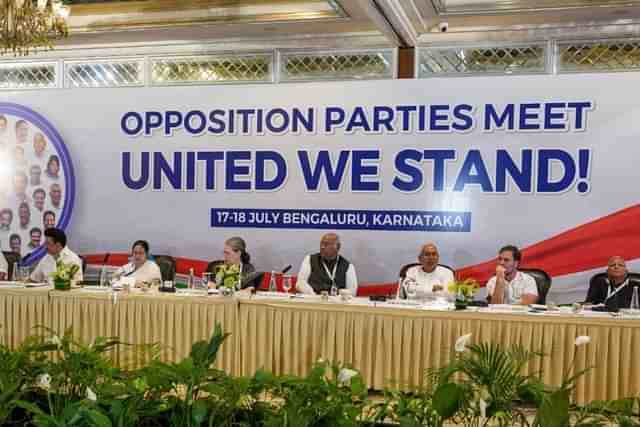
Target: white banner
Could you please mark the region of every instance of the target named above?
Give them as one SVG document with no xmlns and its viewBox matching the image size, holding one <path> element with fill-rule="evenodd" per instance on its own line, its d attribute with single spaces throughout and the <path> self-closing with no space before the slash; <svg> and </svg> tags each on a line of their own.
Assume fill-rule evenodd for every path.
<svg viewBox="0 0 640 427">
<path fill-rule="evenodd" d="M 0 123 L 4 211 L 0 240 L 4 251 L 10 248 L 12 234 L 19 236 L 22 255 L 34 251 L 38 229 L 53 221 L 66 227 L 72 249 L 80 253 L 127 252 L 134 239 L 149 239 L 153 252 L 201 260 L 221 259 L 223 240 L 236 234 L 244 238 L 257 269 L 273 270 L 292 263 L 296 271 L 304 255 L 318 250 L 320 235 L 329 230 L 340 233 L 343 255 L 354 263 L 361 283 L 393 282 L 401 266 L 414 261 L 423 242 L 436 242 L 442 262 L 486 280 L 488 265 L 500 246 L 508 243 L 527 248 L 523 264 L 543 268 L 557 278 L 599 268 L 611 254 L 640 259 L 638 200 L 640 108 L 633 91 L 640 77 L 637 73 L 608 75 L 531 76 L 266 85 L 34 91 L 3 93 Z M 586 290 L 583 274 L 577 283 L 561 279 L 564 286 Z"/>
</svg>

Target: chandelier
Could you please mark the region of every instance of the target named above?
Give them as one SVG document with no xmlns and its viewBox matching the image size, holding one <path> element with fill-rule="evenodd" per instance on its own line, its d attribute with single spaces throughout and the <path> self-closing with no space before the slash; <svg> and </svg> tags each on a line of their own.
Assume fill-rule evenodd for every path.
<svg viewBox="0 0 640 427">
<path fill-rule="evenodd" d="M 66 20 L 69 16 L 70 8 L 63 5 L 60 0 L 0 0 L 0 26 L 1 30 L 0 54 L 11 52 L 15 55 L 28 55 L 30 51 L 40 48 L 52 50 L 54 41 L 68 35 Z"/>
</svg>

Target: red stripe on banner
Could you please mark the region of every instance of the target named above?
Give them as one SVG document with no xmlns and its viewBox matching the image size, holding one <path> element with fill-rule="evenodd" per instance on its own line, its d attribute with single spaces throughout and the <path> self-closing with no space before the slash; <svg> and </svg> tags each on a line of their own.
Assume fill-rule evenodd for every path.
<svg viewBox="0 0 640 427">
<path fill-rule="evenodd" d="M 640 257 L 640 205 L 635 205 L 572 229 L 523 249 L 523 266 L 542 269 L 554 277 L 593 269 L 605 266 L 610 256 L 619 255 L 628 260 Z M 461 279 L 472 277 L 484 284 L 495 272 L 496 261 L 494 259 L 486 262 L 458 270 L 458 275 Z"/>
</svg>

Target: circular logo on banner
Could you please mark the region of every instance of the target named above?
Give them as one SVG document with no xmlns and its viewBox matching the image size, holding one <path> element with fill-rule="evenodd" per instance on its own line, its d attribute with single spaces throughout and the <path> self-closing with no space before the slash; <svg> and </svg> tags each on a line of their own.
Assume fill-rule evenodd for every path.
<svg viewBox="0 0 640 427">
<path fill-rule="evenodd" d="M 63 140 L 51 123 L 42 116 L 29 108 L 14 103 L 0 103 L 0 245 L 3 251 L 11 251 L 19 253 L 23 257 L 28 256 L 28 262 L 34 261 L 46 254 L 44 230 L 53 227 L 65 229 L 69 222 L 74 203 L 75 189 L 75 180 L 72 162 Z"/>
</svg>

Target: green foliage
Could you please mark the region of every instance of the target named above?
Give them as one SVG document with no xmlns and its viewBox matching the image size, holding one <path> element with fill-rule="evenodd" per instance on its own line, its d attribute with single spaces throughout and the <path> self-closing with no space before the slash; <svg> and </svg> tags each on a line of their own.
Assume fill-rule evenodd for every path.
<svg viewBox="0 0 640 427">
<path fill-rule="evenodd" d="M 3 345 L 0 345 L 0 425 L 9 422 L 12 414 L 17 406 L 19 401 L 24 397 L 27 392 L 27 387 L 35 382 L 37 376 L 40 372 L 39 363 L 40 359 L 34 356 L 34 342 L 33 338 L 29 338 L 16 349 L 12 350 Z"/>
<path fill-rule="evenodd" d="M 534 376 L 522 373 L 528 362 L 541 354 L 526 350 L 519 345 L 506 349 L 496 344 L 482 343 L 469 346 L 467 351 L 458 353 L 456 358 L 450 365 L 430 373 L 430 380 L 437 385 L 436 390 L 448 387 L 443 395 L 444 400 L 448 397 L 450 401 L 447 408 L 457 408 L 456 420 L 466 425 L 476 425 L 478 418 L 491 420 L 501 426 L 528 425 L 525 414 L 520 410 L 522 399 L 526 399 L 528 403 L 540 402 L 545 392 L 544 388 Z M 456 389 L 451 385 L 459 384 Z M 443 403 L 438 406 L 444 408 Z"/>
<path fill-rule="evenodd" d="M 373 426 L 391 422 L 402 427 L 440 427 L 453 423 L 470 427 L 530 425 L 521 408 L 527 407 L 536 412 L 533 427 L 640 427 L 640 400 L 636 398 L 593 402 L 584 406 L 570 406 L 576 380 L 587 371 L 574 373 L 570 368 L 560 388 L 551 388 L 540 382 L 537 374 L 524 374 L 528 362 L 542 355 L 517 346 L 508 348 L 486 343 L 460 347 L 451 362 L 443 368 L 427 371 L 427 386 L 410 391 L 386 389 L 382 400 L 370 400 L 366 384 L 358 371 L 338 363 L 318 361 L 305 377 L 277 376 L 261 369 L 252 377 L 233 377 L 213 366 L 227 335 L 217 324 L 210 339 L 194 343 L 188 356 L 179 362 L 167 363 L 155 358 L 143 368 L 136 370 L 121 370 L 113 366 L 109 356 L 114 347 L 124 345 L 115 338 L 99 338 L 87 345 L 74 341 L 69 328 L 61 337 L 44 327 L 45 336 L 33 336 L 14 350 L 0 345 L 0 426 L 64 427 L 68 426 L 127 427 L 173 426 L 178 427 L 253 427 L 340 427 Z"/>
<path fill-rule="evenodd" d="M 364 415 L 364 411 L 367 400 L 367 389 L 361 376 L 358 372 L 347 367 L 323 361 L 318 361 L 305 378 L 300 378 L 287 376 L 278 378 L 273 378 L 265 384 L 267 389 L 273 398 L 282 402 L 281 406 L 273 408 L 273 412 L 268 414 L 266 426 L 324 427 L 335 426 L 345 427 L 358 425 Z"/>
</svg>

